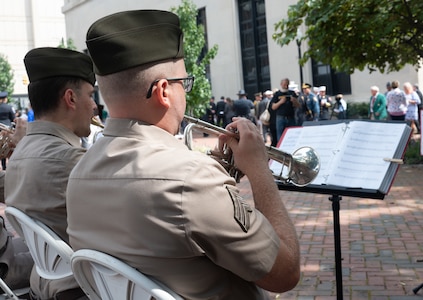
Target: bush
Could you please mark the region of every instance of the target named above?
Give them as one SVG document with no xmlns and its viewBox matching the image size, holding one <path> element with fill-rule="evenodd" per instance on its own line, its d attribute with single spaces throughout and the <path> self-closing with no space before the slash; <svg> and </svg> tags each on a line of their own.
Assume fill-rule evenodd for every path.
<svg viewBox="0 0 423 300">
<path fill-rule="evenodd" d="M 350 119 L 368 119 L 368 117 L 369 103 L 363 102 L 354 102 L 352 103 L 348 103 L 347 112 L 347 118 Z"/>
<path fill-rule="evenodd" d="M 422 164 L 423 162 L 423 156 L 420 155 L 420 140 L 416 139 L 411 139 L 408 144 L 404 157 L 404 163 L 407 164 Z"/>
</svg>

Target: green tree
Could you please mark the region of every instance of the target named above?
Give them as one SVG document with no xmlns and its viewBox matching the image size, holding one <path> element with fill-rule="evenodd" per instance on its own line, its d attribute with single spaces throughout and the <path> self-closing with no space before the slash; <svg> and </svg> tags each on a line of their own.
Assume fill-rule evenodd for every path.
<svg viewBox="0 0 423 300">
<path fill-rule="evenodd" d="M 59 43 L 58 48 L 64 48 L 72 50 L 77 50 L 76 46 L 74 44 L 73 40 L 70 38 L 68 38 L 65 44 L 64 38 L 62 38 L 60 44 Z"/>
<path fill-rule="evenodd" d="M 405 0 L 300 0 L 294 5 L 289 6 L 286 18 L 275 24 L 275 31 L 273 38 L 281 47 L 297 39 L 297 31 L 303 23 L 307 29 L 301 39 L 307 41 L 308 48 L 300 62 L 302 66 L 310 58 L 330 65 L 337 70 L 349 73 L 353 73 L 355 69 L 363 70 L 367 67 L 370 72 L 378 70 L 383 73 L 399 70 L 407 64 L 413 65 L 417 68 L 423 55 L 423 1 Z"/>
<path fill-rule="evenodd" d="M 6 91 L 11 95 L 13 94 L 14 90 L 14 74 L 10 64 L 8 61 L 6 56 L 2 54 L 0 54 L 0 91 Z"/>
<path fill-rule="evenodd" d="M 184 47 L 185 63 L 188 74 L 191 74 L 195 76 L 195 80 L 193 90 L 186 95 L 187 103 L 187 113 L 196 117 L 199 117 L 203 114 L 211 96 L 211 88 L 210 83 L 206 76 L 206 67 L 216 55 L 218 50 L 217 44 L 212 47 L 203 55 L 203 50 L 206 44 L 204 27 L 197 24 L 197 18 L 198 10 L 191 0 L 182 0 L 181 6 L 173 7 L 170 10 L 179 16 L 182 30 L 184 34 Z"/>
</svg>

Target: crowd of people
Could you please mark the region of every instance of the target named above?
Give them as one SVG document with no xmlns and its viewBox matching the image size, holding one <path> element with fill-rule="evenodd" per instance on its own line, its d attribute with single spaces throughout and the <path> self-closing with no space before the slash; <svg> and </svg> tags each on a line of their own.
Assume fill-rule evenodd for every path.
<svg viewBox="0 0 423 300">
<path fill-rule="evenodd" d="M 259 127 L 265 143 L 276 146 L 285 128 L 292 126 L 301 126 L 306 121 L 342 120 L 347 118 L 347 103 L 342 94 L 338 94 L 332 97 L 326 94 L 326 86 L 313 86 L 307 83 L 302 84 L 300 92 L 298 85 L 285 78 L 281 80 L 280 89 L 268 90 L 254 94 L 254 100 L 248 99 L 245 90 L 238 91 L 239 99 L 234 100 L 222 97 L 217 104 L 225 109 L 219 110 L 219 119 L 225 121 L 215 123 L 225 128 L 234 115 L 248 118 Z M 374 120 L 389 120 L 406 121 L 413 129 L 413 133 L 420 133 L 420 111 L 423 99 L 422 94 L 417 84 L 413 85 L 409 82 L 405 82 L 402 90 L 398 81 L 387 82 L 385 93 L 381 93 L 378 86 L 371 86 L 368 118 Z M 217 109 L 210 109 L 207 120 L 214 123 L 217 118 Z M 264 122 L 259 118 L 265 110 L 269 111 L 271 117 L 268 122 Z M 211 100 L 210 107 L 216 105 Z"/>
<path fill-rule="evenodd" d="M 373 86 L 369 89 L 371 93 L 369 107 L 369 119 L 382 120 L 405 121 L 410 125 L 414 133 L 421 133 L 421 127 L 420 129 L 421 119 L 420 112 L 423 100 L 423 96 L 417 84 L 412 85 L 410 82 L 405 82 L 401 90 L 400 82 L 395 80 L 386 84 L 386 93 L 381 93 L 378 86 Z"/>
<path fill-rule="evenodd" d="M 286 78 L 281 79 L 280 88 L 272 90 L 267 90 L 263 93 L 259 92 L 254 94 L 254 100 L 249 99 L 247 94 L 244 90 L 240 90 L 237 94 L 239 98 L 234 100 L 228 97 L 226 99 L 222 96 L 217 104 L 214 101 L 214 96 L 211 100 L 204 119 L 209 122 L 224 127 L 229 124 L 234 116 L 247 118 L 257 125 L 263 137 L 263 142 L 276 146 L 286 127 L 294 126 L 301 126 L 304 121 L 313 121 L 337 119 L 346 119 L 347 103 L 341 94 L 337 94 L 334 99 L 326 94 L 326 86 L 313 87 L 307 83 L 302 84 L 300 92 L 298 85 Z M 259 118 L 265 110 L 269 110 L 270 116 L 270 121 L 263 121 Z M 222 122 L 217 122 L 218 111 L 220 119 L 225 120 Z M 218 110 L 217 106 L 224 107 L 224 109 Z"/>
</svg>

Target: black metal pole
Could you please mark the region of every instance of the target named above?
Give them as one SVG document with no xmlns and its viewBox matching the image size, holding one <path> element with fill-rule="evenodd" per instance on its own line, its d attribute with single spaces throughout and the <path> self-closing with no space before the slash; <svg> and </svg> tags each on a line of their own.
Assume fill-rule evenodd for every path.
<svg viewBox="0 0 423 300">
<path fill-rule="evenodd" d="M 341 245 L 340 224 L 340 220 L 339 215 L 340 205 L 339 201 L 343 198 L 338 195 L 334 195 L 328 199 L 332 202 L 333 218 L 334 235 L 335 253 L 335 260 L 336 278 L 337 300 L 343 300 L 343 293 L 342 272 L 342 264 Z"/>
<path fill-rule="evenodd" d="M 302 67 L 300 61 L 302 57 L 301 48 L 301 41 L 297 39 L 296 41 L 298 49 L 298 59 L 299 63 L 300 79 L 300 84 L 301 86 L 304 82 L 303 81 L 303 72 Z"/>
</svg>

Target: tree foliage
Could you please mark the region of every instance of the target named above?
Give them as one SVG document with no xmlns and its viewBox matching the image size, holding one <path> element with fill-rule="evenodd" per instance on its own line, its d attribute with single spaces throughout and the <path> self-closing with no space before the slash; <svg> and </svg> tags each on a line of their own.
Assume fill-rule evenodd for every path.
<svg viewBox="0 0 423 300">
<path fill-rule="evenodd" d="M 9 95 L 12 95 L 14 91 L 14 74 L 10 64 L 7 59 L 3 54 L 0 54 L 0 91 L 7 91 Z"/>
<path fill-rule="evenodd" d="M 73 50 L 77 50 L 77 48 L 74 43 L 74 41 L 70 38 L 68 38 L 65 44 L 64 38 L 62 38 L 60 44 L 59 43 L 58 48 L 63 48 Z"/>
<path fill-rule="evenodd" d="M 199 117 L 203 114 L 211 96 L 211 88 L 210 83 L 206 75 L 206 67 L 216 55 L 218 50 L 217 44 L 212 47 L 205 53 L 202 52 L 206 44 L 204 27 L 197 24 L 197 18 L 198 10 L 191 0 L 183 0 L 180 6 L 171 8 L 172 11 L 179 16 L 182 30 L 184 34 L 184 46 L 185 64 L 188 74 L 191 74 L 195 76 L 195 80 L 193 90 L 186 95 L 187 103 L 187 113 L 194 116 Z"/>
<path fill-rule="evenodd" d="M 300 40 L 307 41 L 308 47 L 299 63 L 303 65 L 307 60 L 311 59 L 328 64 L 337 70 L 349 73 L 353 73 L 355 69 L 363 70 L 367 67 L 370 72 L 378 70 L 383 73 L 387 72 L 398 71 L 407 64 L 413 65 L 417 68 L 423 55 L 423 1 L 415 0 L 299 0 L 297 4 L 289 6 L 287 18 L 275 24 L 275 31 L 273 38 L 281 47 L 297 39 L 297 30 L 305 25 L 306 31 Z"/>
</svg>

